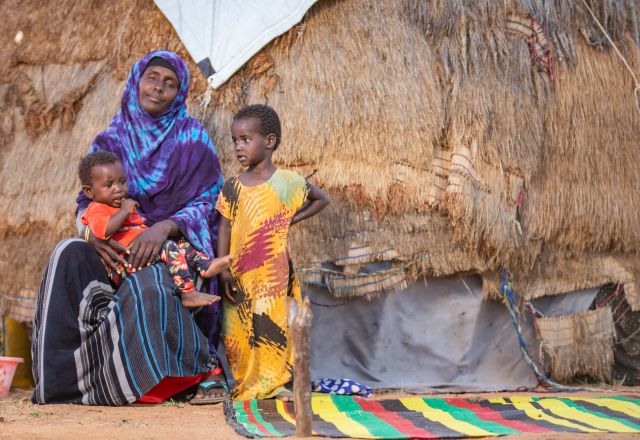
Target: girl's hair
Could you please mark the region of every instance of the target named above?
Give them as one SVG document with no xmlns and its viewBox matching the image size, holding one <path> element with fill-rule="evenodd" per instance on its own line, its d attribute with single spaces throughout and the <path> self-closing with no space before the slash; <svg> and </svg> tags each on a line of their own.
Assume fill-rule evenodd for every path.
<svg viewBox="0 0 640 440">
<path fill-rule="evenodd" d="M 279 117 L 275 110 L 267 105 L 259 104 L 244 106 L 233 116 L 233 121 L 249 118 L 256 118 L 259 122 L 259 133 L 265 136 L 270 134 L 274 134 L 276 138 L 276 141 L 273 149 L 276 150 L 280 144 L 281 138 L 281 126 Z"/>
<path fill-rule="evenodd" d="M 85 156 L 80 162 L 78 170 L 79 175 L 82 185 L 91 186 L 91 169 L 95 166 L 116 163 L 120 163 L 118 156 L 112 152 L 104 150 L 99 150 Z"/>
</svg>

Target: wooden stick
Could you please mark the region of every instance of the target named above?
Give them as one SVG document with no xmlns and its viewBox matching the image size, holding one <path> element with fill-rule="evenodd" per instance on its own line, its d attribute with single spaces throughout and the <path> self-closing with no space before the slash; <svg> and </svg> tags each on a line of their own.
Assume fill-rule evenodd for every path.
<svg viewBox="0 0 640 440">
<path fill-rule="evenodd" d="M 310 355 L 310 331 L 313 314 L 312 314 L 310 302 L 307 296 L 303 302 L 302 308 L 293 320 L 291 330 L 293 342 L 294 358 L 294 399 L 296 419 L 296 437 L 310 437 L 312 433 L 311 390 Z"/>
</svg>

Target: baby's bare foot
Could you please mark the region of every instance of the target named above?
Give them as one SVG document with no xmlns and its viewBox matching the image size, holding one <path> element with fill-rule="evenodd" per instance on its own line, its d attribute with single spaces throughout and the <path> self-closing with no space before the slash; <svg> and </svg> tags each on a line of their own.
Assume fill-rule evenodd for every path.
<svg viewBox="0 0 640 440">
<path fill-rule="evenodd" d="M 230 266 L 232 259 L 233 259 L 231 255 L 226 256 L 213 259 L 209 267 L 206 271 L 201 271 L 201 276 L 204 278 L 211 278 Z"/>
<path fill-rule="evenodd" d="M 221 299 L 218 295 L 212 295 L 200 292 L 194 290 L 190 292 L 182 292 L 181 297 L 181 302 L 184 307 L 198 307 L 207 306 Z"/>
</svg>

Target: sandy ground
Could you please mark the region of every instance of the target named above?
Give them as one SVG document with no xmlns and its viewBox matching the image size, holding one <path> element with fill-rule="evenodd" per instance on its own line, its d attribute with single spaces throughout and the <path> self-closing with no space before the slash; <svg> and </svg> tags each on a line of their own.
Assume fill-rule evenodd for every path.
<svg viewBox="0 0 640 440">
<path fill-rule="evenodd" d="M 32 405 L 28 398 L 30 390 L 12 392 L 9 398 L 0 401 L 0 439 L 63 439 L 80 438 L 84 440 L 101 439 L 186 439 L 205 440 L 242 439 L 225 422 L 222 405 L 193 406 L 188 404 L 171 402 L 158 405 L 133 405 L 125 407 L 92 407 L 73 405 Z M 640 435 L 616 434 L 598 435 L 554 434 L 548 435 L 529 434 L 507 436 L 510 440 L 523 439 L 615 439 L 640 438 Z M 376 397 L 380 399 L 387 398 L 407 397 L 406 394 L 384 394 Z M 495 393 L 489 394 L 470 394 L 465 396 L 489 397 L 499 395 Z M 572 393 L 571 396 L 586 395 L 599 395 L 599 393 Z M 623 392 L 640 393 L 640 389 L 625 389 Z"/>
</svg>

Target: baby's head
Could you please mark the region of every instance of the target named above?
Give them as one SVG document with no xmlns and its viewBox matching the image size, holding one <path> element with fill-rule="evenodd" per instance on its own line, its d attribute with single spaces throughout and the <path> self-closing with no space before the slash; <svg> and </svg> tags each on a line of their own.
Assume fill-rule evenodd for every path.
<svg viewBox="0 0 640 440">
<path fill-rule="evenodd" d="M 259 159 L 264 154 L 270 154 L 280 146 L 281 136 L 281 127 L 280 120 L 277 113 L 270 106 L 259 104 L 242 107 L 234 116 L 231 128 L 232 139 L 235 145 L 238 159 L 242 165 L 253 165 L 252 161 Z"/>
<path fill-rule="evenodd" d="M 99 150 L 84 157 L 79 164 L 79 175 L 85 195 L 96 202 L 119 208 L 128 195 L 128 188 L 123 167 L 117 155 L 109 151 Z"/>
</svg>

